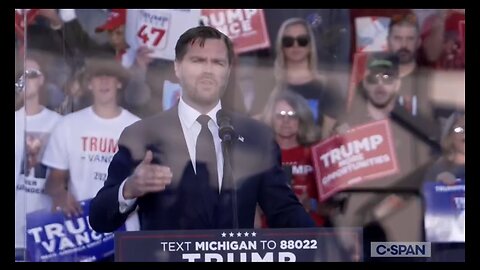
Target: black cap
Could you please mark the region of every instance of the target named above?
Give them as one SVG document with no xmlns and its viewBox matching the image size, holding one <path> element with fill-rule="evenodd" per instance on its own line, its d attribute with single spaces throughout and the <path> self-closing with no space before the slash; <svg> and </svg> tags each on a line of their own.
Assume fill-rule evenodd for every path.
<svg viewBox="0 0 480 270">
<path fill-rule="evenodd" d="M 376 52 L 370 54 L 368 58 L 367 65 L 367 69 L 372 73 L 377 74 L 381 73 L 384 74 L 388 74 L 398 76 L 399 72 L 399 60 L 397 56 L 391 53 L 387 52 Z"/>
</svg>

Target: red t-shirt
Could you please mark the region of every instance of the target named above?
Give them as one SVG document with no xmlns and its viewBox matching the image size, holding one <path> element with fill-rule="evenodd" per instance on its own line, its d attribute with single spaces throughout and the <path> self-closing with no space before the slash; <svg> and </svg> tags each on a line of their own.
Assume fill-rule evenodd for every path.
<svg viewBox="0 0 480 270">
<path fill-rule="evenodd" d="M 312 159 L 311 148 L 307 147 L 299 146 L 291 149 L 283 149 L 281 153 L 282 157 L 282 166 L 291 166 L 292 170 L 292 180 L 291 185 L 292 189 L 298 198 L 307 195 L 310 201 L 314 200 L 318 203 L 318 193 Z M 318 226 L 323 226 L 325 223 L 325 218 L 321 216 L 315 211 L 310 211 L 309 213 Z M 268 227 L 266 222 L 266 218 L 262 215 L 262 227 L 264 228 Z"/>
<path fill-rule="evenodd" d="M 300 146 L 294 148 L 282 150 L 282 166 L 291 166 L 292 170 L 292 184 L 291 182 L 292 189 L 298 197 L 302 196 L 306 192 L 310 198 L 317 199 L 318 195 L 315 179 L 311 154 L 311 149 L 308 147 L 304 147 Z"/>
</svg>

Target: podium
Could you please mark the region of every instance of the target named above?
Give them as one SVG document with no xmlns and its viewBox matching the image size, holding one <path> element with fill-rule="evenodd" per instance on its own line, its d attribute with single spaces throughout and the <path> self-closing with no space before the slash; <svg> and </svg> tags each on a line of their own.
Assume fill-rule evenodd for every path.
<svg viewBox="0 0 480 270">
<path fill-rule="evenodd" d="M 297 229 L 232 229 L 210 230 L 166 231 L 151 231 L 119 232 L 115 233 L 115 261 L 120 262 L 328 262 L 359 261 L 363 261 L 362 240 L 362 228 L 299 228 Z M 354 248 L 345 249 L 343 243 L 349 242 L 348 246 Z"/>
</svg>

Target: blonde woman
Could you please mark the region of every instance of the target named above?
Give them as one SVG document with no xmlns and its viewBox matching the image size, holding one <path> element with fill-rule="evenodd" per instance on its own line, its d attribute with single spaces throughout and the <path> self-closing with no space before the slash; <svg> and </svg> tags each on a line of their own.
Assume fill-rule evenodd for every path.
<svg viewBox="0 0 480 270">
<path fill-rule="evenodd" d="M 319 74 L 317 67 L 318 59 L 314 35 L 312 30 L 308 23 L 303 19 L 299 18 L 292 18 L 285 21 L 280 27 L 275 44 L 276 54 L 274 65 L 275 87 L 270 98 L 283 91 L 291 91 L 300 95 L 306 99 L 312 111 L 316 123 L 322 127 L 322 134 L 327 135 L 334 125 L 343 104 L 340 100 L 340 96 L 328 87 L 326 77 Z"/>
</svg>

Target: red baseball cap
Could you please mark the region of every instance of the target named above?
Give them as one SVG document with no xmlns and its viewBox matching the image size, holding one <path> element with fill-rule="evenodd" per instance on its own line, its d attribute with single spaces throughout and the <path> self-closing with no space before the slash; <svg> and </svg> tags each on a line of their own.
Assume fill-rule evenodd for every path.
<svg viewBox="0 0 480 270">
<path fill-rule="evenodd" d="M 100 26 L 95 29 L 95 32 L 100 32 L 113 30 L 123 25 L 125 25 L 126 21 L 126 9 L 112 9 L 107 20 L 104 24 Z"/>
</svg>

